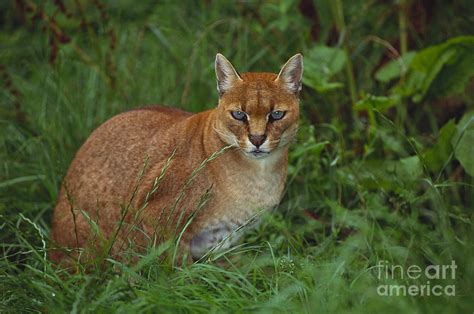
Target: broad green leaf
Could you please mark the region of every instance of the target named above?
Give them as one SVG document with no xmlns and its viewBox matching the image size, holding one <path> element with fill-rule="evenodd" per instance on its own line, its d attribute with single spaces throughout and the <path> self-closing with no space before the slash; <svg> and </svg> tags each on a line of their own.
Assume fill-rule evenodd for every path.
<svg viewBox="0 0 474 314">
<path fill-rule="evenodd" d="M 439 133 L 438 138 L 434 146 L 426 150 L 424 156 L 424 160 L 426 163 L 429 170 L 434 171 L 440 171 L 444 164 L 448 159 L 450 155 L 453 151 L 451 143 L 451 140 L 455 133 L 456 129 L 456 125 L 454 121 L 455 120 L 451 120 L 443 126 Z"/>
<path fill-rule="evenodd" d="M 387 96 L 376 96 L 368 94 L 362 99 L 357 102 L 354 107 L 355 110 L 359 110 L 376 109 L 380 111 L 383 111 L 396 105 L 399 99 L 395 96 L 385 97 Z"/>
<path fill-rule="evenodd" d="M 343 87 L 343 84 L 338 82 L 328 82 L 322 79 L 315 77 L 309 77 L 305 74 L 306 77 L 303 78 L 303 83 L 307 86 L 315 90 L 319 93 L 325 93 L 330 91 L 336 89 Z"/>
<path fill-rule="evenodd" d="M 346 62 L 346 55 L 342 49 L 324 46 L 320 45 L 313 48 L 305 53 L 305 74 L 303 78 L 303 83 L 309 87 L 314 89 L 318 92 L 323 93 L 344 86 L 340 83 L 334 82 L 330 82 L 331 78 L 342 70 Z"/>
<path fill-rule="evenodd" d="M 464 133 L 465 131 L 470 129 L 474 129 L 474 111 L 470 111 L 464 115 L 458 123 L 456 127 L 456 131 L 454 135 L 451 140 L 451 144 L 455 149 L 461 137 Z"/>
<path fill-rule="evenodd" d="M 452 137 L 452 144 L 454 147 L 454 151 L 456 159 L 458 160 L 469 175 L 474 176 L 474 112 L 469 112 L 461 119 L 457 126 L 456 134 Z"/>
<path fill-rule="evenodd" d="M 456 136 L 453 138 L 452 143 L 455 147 L 457 141 L 462 134 L 466 129 L 473 129 L 474 127 L 474 111 L 470 111 L 463 115 L 461 119 L 458 123 L 456 129 L 457 129 Z"/>
<path fill-rule="evenodd" d="M 394 153 L 399 156 L 403 156 L 407 155 L 407 151 L 404 145 L 404 140 L 397 135 L 383 127 L 378 127 L 376 133 L 376 135 L 380 140 L 383 145 L 383 149 L 388 153 Z"/>
<path fill-rule="evenodd" d="M 412 61 L 416 54 L 415 50 L 410 52 L 408 52 L 402 56 L 387 63 L 382 67 L 375 73 L 375 79 L 381 82 L 388 82 L 396 78 L 400 77 L 403 70 L 407 71 Z"/>
<path fill-rule="evenodd" d="M 463 36 L 451 39 L 442 44 L 430 47 L 419 51 L 414 57 L 410 65 L 406 80 L 398 85 L 393 92 L 407 97 L 411 97 L 414 102 L 420 102 L 426 97 L 435 97 L 446 96 L 463 92 L 466 85 L 471 77 L 474 76 L 474 36 Z"/>
<path fill-rule="evenodd" d="M 395 164 L 397 174 L 402 178 L 409 179 L 407 180 L 415 179 L 421 176 L 423 171 L 422 172 L 422 168 L 420 160 L 418 156 L 412 156 L 404 158 L 403 158 L 399 160 L 399 162 Z"/>
<path fill-rule="evenodd" d="M 469 175 L 474 176 L 474 130 L 467 130 L 462 136 L 458 145 L 455 151 L 455 155 L 463 167 Z"/>
<path fill-rule="evenodd" d="M 412 98 L 413 101 L 420 102 L 427 92 L 432 82 L 445 64 L 451 59 L 455 57 L 455 51 L 451 49 L 433 47 L 425 50 L 419 53 L 420 58 L 414 60 L 412 64 L 412 68 L 415 74 L 408 78 L 408 85 L 413 84 L 412 86 L 416 88 L 416 91 Z"/>
</svg>

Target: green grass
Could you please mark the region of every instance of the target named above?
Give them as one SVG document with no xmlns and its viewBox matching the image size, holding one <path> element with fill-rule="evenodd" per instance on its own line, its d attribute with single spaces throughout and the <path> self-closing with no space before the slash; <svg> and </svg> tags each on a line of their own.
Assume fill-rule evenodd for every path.
<svg viewBox="0 0 474 314">
<path fill-rule="evenodd" d="M 45 2 L 44 11 L 49 17 L 56 16 L 57 23 L 70 40 L 67 44 L 58 44 L 57 58 L 51 63 L 50 33 L 41 30 L 42 22 L 31 23 L 29 13 L 22 21 L 21 10 L 12 3 L 1 4 L 0 59 L 2 77 L 0 119 L 0 311 L 81 312 L 355 312 L 472 312 L 474 308 L 473 218 L 474 200 L 473 180 L 455 157 L 450 145 L 440 167 L 429 160 L 429 150 L 444 144 L 438 138 L 445 121 L 452 118 L 456 121 L 473 107 L 472 91 L 457 95 L 464 107 L 455 114 L 436 115 L 436 103 L 453 99 L 428 97 L 416 104 L 405 98 L 389 111 L 370 110 L 370 120 L 352 111 L 344 70 L 329 78 L 344 84 L 342 88 L 319 93 L 306 85 L 301 96 L 301 129 L 291 149 L 287 189 L 282 204 L 271 214 L 265 215 L 260 226 L 246 235 L 244 244 L 221 256 L 191 265 L 180 266 L 158 257 L 171 252 L 172 246 L 153 247 L 136 265 L 127 265 L 107 258 L 105 268 L 71 273 L 55 268 L 45 256 L 49 246 L 50 221 L 61 181 L 77 149 L 95 128 L 114 114 L 145 104 L 167 104 L 195 112 L 214 107 L 217 103 L 213 62 L 216 52 L 222 52 L 241 71 L 277 71 L 283 62 L 298 51 L 306 55 L 318 44 L 335 43 L 329 5 L 324 1 L 315 1 L 321 17 L 319 39 L 315 40 L 309 35 L 313 21 L 304 17 L 292 1 L 272 2 L 185 4 L 119 1 L 105 5 L 106 18 L 101 17 L 99 8 L 91 2 L 84 2 L 82 9 L 90 27 L 80 28 L 81 13 L 75 2 L 65 2 L 71 18 L 59 13 L 53 2 Z M 397 8 L 384 4 L 357 1 L 343 4 L 350 33 L 346 39 L 350 49 L 359 98 L 366 93 L 388 95 L 393 85 L 374 81 L 373 74 L 386 50 L 383 46 L 369 45 L 365 37 L 375 35 L 385 39 L 398 38 Z M 431 284 L 456 285 L 456 296 L 379 296 L 376 291 L 379 284 L 424 285 L 428 279 L 378 278 L 377 264 L 383 260 L 405 267 L 450 264 L 453 259 L 458 266 L 455 280 L 431 280 Z M 461 0 L 457 5 L 443 4 L 435 8 L 434 15 L 445 13 L 445 18 L 434 21 L 422 36 L 409 27 L 412 49 L 418 50 L 459 35 L 467 35 L 473 14 Z"/>
</svg>

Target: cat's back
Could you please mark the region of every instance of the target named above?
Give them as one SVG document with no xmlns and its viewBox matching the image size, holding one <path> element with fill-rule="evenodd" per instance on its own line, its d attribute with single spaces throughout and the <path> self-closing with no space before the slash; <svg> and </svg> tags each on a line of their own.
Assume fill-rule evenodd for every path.
<svg viewBox="0 0 474 314">
<path fill-rule="evenodd" d="M 121 113 L 109 119 L 96 129 L 89 137 L 77 153 L 76 159 L 91 157 L 95 159 L 101 156 L 101 152 L 107 152 L 109 159 L 116 152 L 123 156 L 130 154 L 136 154 L 140 149 L 144 149 L 158 138 L 160 140 L 166 141 L 167 137 L 164 135 L 172 129 L 176 129 L 181 121 L 193 114 L 178 109 L 161 106 L 146 106 Z"/>
<path fill-rule="evenodd" d="M 72 191 L 86 195 L 91 195 L 108 193 L 111 197 L 124 198 L 126 195 L 111 195 L 109 194 L 122 193 L 129 190 L 131 185 L 135 182 L 146 158 L 150 156 L 152 150 L 154 159 L 165 159 L 169 154 L 169 148 L 173 146 L 174 136 L 168 136 L 177 130 L 182 122 L 193 114 L 181 110 L 162 106 L 149 106 L 131 110 L 117 115 L 105 122 L 94 131 L 78 151 L 67 173 L 66 182 Z"/>
</svg>

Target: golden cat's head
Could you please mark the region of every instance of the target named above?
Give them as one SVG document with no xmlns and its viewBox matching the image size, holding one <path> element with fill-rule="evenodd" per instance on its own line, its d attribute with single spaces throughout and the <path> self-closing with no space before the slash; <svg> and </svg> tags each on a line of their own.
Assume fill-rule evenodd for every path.
<svg viewBox="0 0 474 314">
<path fill-rule="evenodd" d="M 224 142 L 239 148 L 248 158 L 264 158 L 277 149 L 288 145 L 294 137 L 298 129 L 299 113 L 299 100 L 298 95 L 301 88 L 301 82 L 303 70 L 303 58 L 301 54 L 297 54 L 289 59 L 281 69 L 279 74 L 269 73 L 247 73 L 239 74 L 228 60 L 221 54 L 216 55 L 215 68 L 217 79 L 217 87 L 219 94 L 219 102 L 215 130 Z"/>
</svg>

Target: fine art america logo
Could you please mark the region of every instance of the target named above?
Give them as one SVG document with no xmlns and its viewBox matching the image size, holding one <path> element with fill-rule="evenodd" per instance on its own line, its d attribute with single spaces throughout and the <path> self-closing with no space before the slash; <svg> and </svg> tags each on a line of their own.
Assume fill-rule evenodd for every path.
<svg viewBox="0 0 474 314">
<path fill-rule="evenodd" d="M 426 278 L 426 282 L 422 284 L 380 284 L 377 288 L 378 295 L 383 296 L 439 296 L 443 295 L 448 296 L 455 296 L 455 284 L 446 284 L 445 280 L 454 281 L 456 277 L 456 273 L 457 265 L 453 259 L 451 264 L 443 265 L 430 265 L 423 268 L 417 265 L 406 266 L 389 264 L 387 260 L 383 260 L 378 262 L 377 269 L 378 280 L 386 282 L 392 280 L 402 280 L 406 282 Z"/>
</svg>

